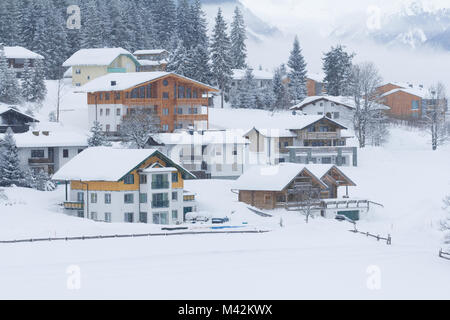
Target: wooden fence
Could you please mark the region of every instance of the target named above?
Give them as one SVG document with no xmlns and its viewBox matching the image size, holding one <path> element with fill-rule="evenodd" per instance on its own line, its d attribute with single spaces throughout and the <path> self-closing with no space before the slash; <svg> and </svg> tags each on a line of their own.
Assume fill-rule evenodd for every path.
<svg viewBox="0 0 450 320">
<path fill-rule="evenodd" d="M 439 257 L 447 260 L 450 260 L 450 253 L 446 252 L 444 252 L 441 248 L 439 252 Z"/>
<path fill-rule="evenodd" d="M 50 238 L 42 238 L 28 239 L 12 240 L 0 241 L 0 244 L 11 244 L 26 243 L 45 242 L 68 241 L 100 240 L 105 239 L 114 239 L 133 238 L 156 237 L 172 236 L 183 235 L 198 235 L 221 234 L 257 234 L 268 233 L 270 230 L 253 230 L 233 231 L 229 230 L 227 231 L 201 231 L 197 232 L 193 231 L 185 232 L 179 232 L 147 234 L 135 234 L 109 235 L 87 236 L 68 237 Z"/>
<path fill-rule="evenodd" d="M 377 239 L 377 241 L 386 241 L 387 246 L 388 245 L 392 245 L 392 239 L 390 234 L 389 233 L 387 237 L 383 237 L 379 235 L 372 234 L 368 232 L 362 232 L 356 229 L 356 224 L 354 230 L 350 230 L 350 232 L 358 234 L 366 235 L 364 236 L 369 237 Z"/>
</svg>

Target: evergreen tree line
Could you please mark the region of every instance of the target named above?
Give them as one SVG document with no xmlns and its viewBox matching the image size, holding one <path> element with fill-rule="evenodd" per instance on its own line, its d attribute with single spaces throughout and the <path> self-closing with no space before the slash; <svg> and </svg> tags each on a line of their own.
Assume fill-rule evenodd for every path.
<svg viewBox="0 0 450 320">
<path fill-rule="evenodd" d="M 213 79 L 210 63 L 210 42 L 207 34 L 208 26 L 199 0 L 40 0 L 1 0 L 0 5 L 0 42 L 8 46 L 23 46 L 45 57 L 43 68 L 45 77 L 49 79 L 60 79 L 63 73 L 62 63 L 70 56 L 81 48 L 121 47 L 132 52 L 138 49 L 148 49 L 163 48 L 173 53 L 178 50 L 176 58 L 172 59 L 173 68 L 177 70 L 180 61 L 191 62 L 183 65 L 181 72 L 198 80 L 210 83 Z M 245 28 L 241 13 L 233 24 L 234 33 L 230 36 L 233 40 L 232 55 L 236 60 L 234 67 L 242 67 L 245 62 Z M 72 13 L 67 11 L 70 5 L 78 5 L 80 9 L 81 29 L 69 29 L 67 25 Z M 185 49 L 189 54 L 183 55 Z M 236 54 L 237 50 L 243 54 Z"/>
</svg>

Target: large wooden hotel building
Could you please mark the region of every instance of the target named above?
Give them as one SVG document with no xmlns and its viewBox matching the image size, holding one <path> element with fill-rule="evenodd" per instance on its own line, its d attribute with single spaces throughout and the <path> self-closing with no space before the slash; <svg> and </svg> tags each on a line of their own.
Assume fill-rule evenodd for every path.
<svg viewBox="0 0 450 320">
<path fill-rule="evenodd" d="M 208 118 L 209 96 L 211 92 L 218 92 L 216 88 L 176 74 L 167 72 L 141 72 L 137 73 L 111 73 L 93 80 L 79 89 L 87 94 L 89 113 L 89 124 L 91 128 L 96 120 L 102 125 L 104 131 L 110 135 L 119 133 L 123 118 L 137 109 L 142 108 L 153 112 L 159 119 L 162 132 L 172 132 L 178 129 L 185 129 L 192 128 L 196 130 L 206 130 L 209 126 Z"/>
</svg>

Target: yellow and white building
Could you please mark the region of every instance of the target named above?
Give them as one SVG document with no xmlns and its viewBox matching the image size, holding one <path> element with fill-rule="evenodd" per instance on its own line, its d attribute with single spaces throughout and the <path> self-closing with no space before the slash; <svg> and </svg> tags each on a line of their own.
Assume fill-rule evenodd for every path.
<svg viewBox="0 0 450 320">
<path fill-rule="evenodd" d="M 196 211 L 195 195 L 184 190 L 184 179 L 196 179 L 191 173 L 155 149 L 134 150 L 130 149 L 119 149 L 107 147 L 96 147 L 86 149 L 72 160 L 54 175 L 53 179 L 59 181 L 66 181 L 66 198 L 64 204 L 65 210 L 69 213 L 79 217 L 99 221 L 117 223 L 143 223 L 169 225 L 182 224 L 187 213 Z"/>
<path fill-rule="evenodd" d="M 70 58 L 63 63 L 63 67 L 69 68 L 72 79 L 72 85 L 78 87 L 82 86 L 90 81 L 110 73 L 130 73 L 139 72 L 141 65 L 134 55 L 122 48 L 100 48 L 96 49 L 82 49 L 73 54 Z"/>
</svg>

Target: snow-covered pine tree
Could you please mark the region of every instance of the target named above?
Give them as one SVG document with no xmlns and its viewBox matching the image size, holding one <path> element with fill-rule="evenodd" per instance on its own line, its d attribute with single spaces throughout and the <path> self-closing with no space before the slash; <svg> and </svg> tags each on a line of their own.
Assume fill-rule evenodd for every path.
<svg viewBox="0 0 450 320">
<path fill-rule="evenodd" d="M 83 19 L 83 25 L 81 29 L 81 48 L 98 48 L 102 47 L 103 37 L 102 28 L 98 27 L 101 25 L 101 19 L 99 15 L 99 10 L 97 1 L 93 0 L 86 0 L 82 2 L 81 12 Z"/>
<path fill-rule="evenodd" d="M 22 81 L 21 84 L 21 88 L 22 96 L 24 101 L 28 102 L 32 101 L 33 97 L 34 90 L 33 86 L 34 72 L 32 68 L 31 69 L 29 61 L 27 58 L 24 63 L 24 66 L 23 71 L 21 77 Z"/>
<path fill-rule="evenodd" d="M 230 37 L 231 41 L 231 51 L 232 67 L 235 69 L 242 69 L 246 68 L 247 50 L 245 41 L 247 40 L 246 29 L 244 18 L 238 6 L 236 6 L 233 19 L 231 26 L 231 33 Z"/>
<path fill-rule="evenodd" d="M 192 41 L 192 27 L 190 24 L 190 11 L 191 9 L 188 0 L 179 0 L 176 11 L 176 32 L 178 37 L 182 42 L 184 47 L 188 49 L 193 45 Z"/>
<path fill-rule="evenodd" d="M 332 47 L 330 51 L 326 53 L 323 58 L 323 70 L 325 73 L 325 78 L 324 80 L 326 88 L 328 94 L 334 96 L 344 96 L 351 95 L 352 61 L 354 57 L 354 54 L 350 54 L 345 51 L 345 47 L 339 44 L 338 46 Z"/>
<path fill-rule="evenodd" d="M 228 89 L 232 79 L 232 60 L 230 54 L 230 47 L 231 45 L 230 40 L 227 34 L 227 25 L 223 17 L 221 8 L 219 8 L 216 18 L 215 26 L 213 31 L 211 47 L 212 70 L 213 78 L 221 93 L 221 107 L 224 108 L 224 99 L 226 90 Z"/>
<path fill-rule="evenodd" d="M 291 97 L 295 102 L 294 104 L 303 101 L 307 95 L 306 83 L 307 71 L 307 66 L 301 50 L 299 41 L 297 35 L 294 41 L 293 48 L 290 54 L 290 57 L 288 62 L 288 66 L 290 69 L 288 74 L 289 78 L 289 90 Z"/>
<path fill-rule="evenodd" d="M 9 128 L 8 128 L 4 137 L 0 144 L 0 186 L 7 187 L 14 185 L 20 186 L 24 184 L 24 174 L 20 166 L 18 151 L 14 137 L 13 131 Z"/>
<path fill-rule="evenodd" d="M 15 104 L 19 103 L 21 99 L 21 95 L 20 91 L 19 82 L 14 71 L 8 68 L 8 63 L 3 50 L 1 50 L 0 53 L 0 102 L 11 104 Z"/>
<path fill-rule="evenodd" d="M 212 81 L 211 66 L 210 68 L 209 55 L 208 48 L 200 44 L 189 52 L 187 59 L 188 59 L 187 69 L 187 76 L 193 79 L 203 83 L 210 84 Z"/>
<path fill-rule="evenodd" d="M 102 126 L 98 121 L 95 121 L 92 128 L 91 127 L 90 133 L 91 133 L 88 139 L 88 146 L 90 147 L 107 146 L 111 146 L 111 142 L 108 140 L 103 131 Z"/>
<path fill-rule="evenodd" d="M 257 86 L 254 77 L 252 69 L 248 68 L 245 73 L 245 75 L 240 84 L 237 90 L 236 95 L 235 101 L 233 107 L 238 108 L 257 109 Z"/>
<path fill-rule="evenodd" d="M 273 95 L 273 109 L 274 111 L 278 109 L 284 110 L 290 107 L 290 101 L 288 89 L 286 85 L 283 80 L 283 76 L 284 72 L 282 67 L 275 69 L 272 87 Z"/>
<path fill-rule="evenodd" d="M 34 66 L 32 69 L 33 81 L 32 80 L 33 90 L 33 96 L 31 101 L 34 102 L 39 103 L 39 104 L 43 102 L 45 98 L 47 93 L 47 89 L 44 76 L 45 78 L 43 67 L 43 62 L 40 60 L 36 60 Z"/>
<path fill-rule="evenodd" d="M 186 49 L 183 44 L 183 40 L 179 40 L 178 43 L 176 50 L 172 51 L 170 55 L 169 60 L 167 66 L 167 71 L 177 73 L 177 74 L 185 76 L 187 71 L 186 69 L 188 62 L 188 54 Z"/>
<path fill-rule="evenodd" d="M 154 9 L 152 14 L 153 24 L 155 32 L 155 38 L 157 45 L 164 49 L 170 49 L 171 40 L 176 29 L 176 6 L 173 0 L 155 0 L 154 5 Z"/>
</svg>

